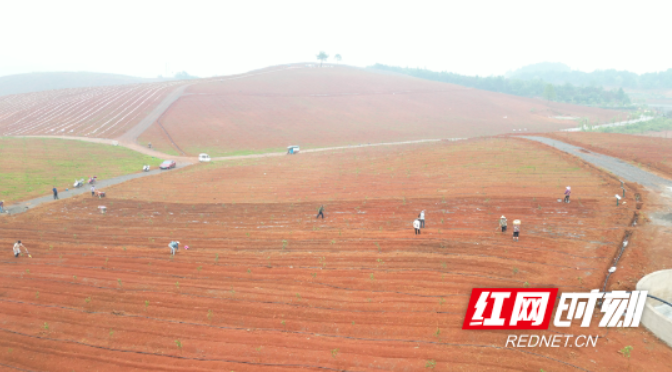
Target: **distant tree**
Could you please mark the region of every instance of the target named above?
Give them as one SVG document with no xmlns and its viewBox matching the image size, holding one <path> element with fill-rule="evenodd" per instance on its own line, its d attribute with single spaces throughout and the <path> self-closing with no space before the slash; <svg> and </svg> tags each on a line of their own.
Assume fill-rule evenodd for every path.
<svg viewBox="0 0 672 372">
<path fill-rule="evenodd" d="M 189 75 L 186 71 L 180 71 L 182 72 L 177 72 L 174 76 L 175 79 L 197 79 L 197 77 Z"/>
<path fill-rule="evenodd" d="M 336 54 L 334 57 L 337 62 L 341 62 L 342 58 L 340 54 Z"/>
<path fill-rule="evenodd" d="M 329 57 L 330 56 L 323 51 L 319 51 L 321 52 L 317 55 L 316 56 L 317 59 L 321 61 L 320 67 L 322 67 L 322 63 L 329 58 Z"/>
<path fill-rule="evenodd" d="M 556 99 L 556 94 L 554 86 L 551 84 L 546 84 L 543 94 L 543 98 L 549 101 L 555 101 Z"/>
</svg>

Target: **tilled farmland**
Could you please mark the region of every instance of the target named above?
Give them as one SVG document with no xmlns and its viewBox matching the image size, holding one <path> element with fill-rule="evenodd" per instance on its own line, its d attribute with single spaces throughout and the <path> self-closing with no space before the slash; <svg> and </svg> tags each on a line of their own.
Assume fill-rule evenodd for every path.
<svg viewBox="0 0 672 372">
<path fill-rule="evenodd" d="M 581 292 L 600 287 L 625 234 L 639 244 L 631 223 L 640 210 L 633 199 L 616 209 L 608 195 L 621 184 L 609 176 L 574 159 L 517 138 L 411 146 L 361 149 L 348 154 L 318 153 L 251 162 L 211 164 L 133 181 L 108 189 L 107 214 L 100 213 L 101 200 L 82 196 L 45 205 L 24 214 L 0 219 L 0 243 L 6 246 L 21 238 L 33 256 L 1 259 L 3 281 L 0 290 L 0 351 L 4 368 L 59 371 L 82 370 L 116 371 L 175 370 L 291 371 L 296 370 L 394 371 L 443 370 L 609 371 L 628 368 L 629 361 L 617 354 L 626 344 L 635 347 L 631 362 L 646 370 L 663 370 L 671 352 L 643 329 L 604 330 L 595 326 L 582 332 L 601 335 L 597 348 L 563 348 L 505 349 L 506 331 L 465 331 L 461 328 L 472 287 L 554 287 Z M 497 221 L 501 214 L 524 221 L 519 243 L 497 230 Z M 577 189 L 572 204 L 557 203 L 556 198 L 567 182 Z M 410 224 L 421 209 L 427 212 L 427 227 L 416 237 Z M 620 263 L 636 268 L 644 258 L 626 252 Z M 325 181 L 314 194 L 302 186 L 318 179 Z M 167 243 L 179 239 L 181 248 L 171 259 Z M 249 193 L 249 200 L 237 190 L 258 186 L 264 192 Z M 386 169 L 391 173 L 364 180 L 362 175 Z M 608 289 L 630 289 L 631 283 L 610 283 Z M 325 204 L 325 219 L 314 218 L 320 204 Z M 419 191 L 401 195 L 394 185 Z M 537 169 L 519 169 L 517 159 Z M 394 176 L 390 185 L 373 180 Z M 289 194 L 291 185 L 297 185 L 299 195 Z M 640 190 L 628 185 L 629 196 Z M 567 332 L 551 327 L 550 334 Z M 302 176 L 288 169 L 302 169 Z"/>
<path fill-rule="evenodd" d="M 38 135 L 56 135 L 107 138 L 114 138 L 122 134 L 139 122 L 171 91 L 184 82 L 151 83 L 104 87 L 77 88 L 30 93 L 0 97 L 0 135 L 7 136 Z"/>
</svg>

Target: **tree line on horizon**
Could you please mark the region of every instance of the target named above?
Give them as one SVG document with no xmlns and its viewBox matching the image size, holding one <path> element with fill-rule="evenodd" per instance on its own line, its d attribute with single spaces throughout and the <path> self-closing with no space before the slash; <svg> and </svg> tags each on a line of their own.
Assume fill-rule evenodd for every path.
<svg viewBox="0 0 672 372">
<path fill-rule="evenodd" d="M 661 72 L 657 72 L 638 74 L 627 71 L 619 71 L 614 69 L 604 70 L 598 70 L 591 72 L 587 72 L 572 70 L 567 66 L 560 64 L 544 70 L 544 63 L 524 67 L 510 74 L 510 78 L 526 80 L 540 80 L 557 85 L 571 84 L 575 85 L 590 86 L 617 87 L 631 89 L 672 89 L 672 68 Z M 534 66 L 542 66 L 535 70 Z"/>
<path fill-rule="evenodd" d="M 512 79 L 501 76 L 484 77 L 460 75 L 455 73 L 430 71 L 426 69 L 389 66 L 381 64 L 376 64 L 368 68 L 403 74 L 428 80 L 450 83 L 479 89 L 526 97 L 538 97 L 551 101 L 601 107 L 622 107 L 631 105 L 631 99 L 621 88 L 612 90 L 605 89 L 601 86 L 577 86 L 567 83 L 560 85 L 553 84 L 539 79 L 530 80 Z"/>
</svg>

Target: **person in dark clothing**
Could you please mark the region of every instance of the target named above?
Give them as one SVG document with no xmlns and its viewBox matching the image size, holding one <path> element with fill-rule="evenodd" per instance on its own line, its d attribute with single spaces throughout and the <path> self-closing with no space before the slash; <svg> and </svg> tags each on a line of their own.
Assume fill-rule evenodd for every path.
<svg viewBox="0 0 672 372">
<path fill-rule="evenodd" d="M 53 192 L 53 196 L 55 200 L 60 198 L 58 196 L 58 191 L 56 187 L 54 186 L 52 190 Z"/>
<path fill-rule="evenodd" d="M 323 215 L 324 208 L 323 204 L 319 209 L 316 218 L 319 218 L 321 215 L 323 220 L 324 218 L 324 213 Z"/>
<path fill-rule="evenodd" d="M 500 219 L 499 224 L 501 228 L 501 233 L 506 232 L 507 228 L 507 220 L 505 216 L 503 214 Z"/>
</svg>

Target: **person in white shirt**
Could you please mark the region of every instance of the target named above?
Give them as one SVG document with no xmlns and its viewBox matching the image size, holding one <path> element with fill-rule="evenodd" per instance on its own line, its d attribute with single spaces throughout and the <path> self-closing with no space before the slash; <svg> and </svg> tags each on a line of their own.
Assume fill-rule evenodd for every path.
<svg viewBox="0 0 672 372">
<path fill-rule="evenodd" d="M 425 210 L 422 210 L 420 214 L 419 215 L 420 226 L 421 228 L 425 228 Z"/>
<path fill-rule="evenodd" d="M 24 246 L 23 245 L 21 241 L 20 240 L 16 242 L 13 247 L 13 251 L 15 258 L 18 258 L 21 252 L 21 247 L 23 247 L 27 254 L 29 253 L 26 247 Z"/>
<path fill-rule="evenodd" d="M 421 234 L 420 225 L 420 221 L 419 219 L 415 219 L 413 223 L 414 231 L 415 229 L 415 234 L 417 235 Z"/>
<path fill-rule="evenodd" d="M 94 196 L 95 196 L 95 186 L 91 186 L 91 195 Z"/>
</svg>

